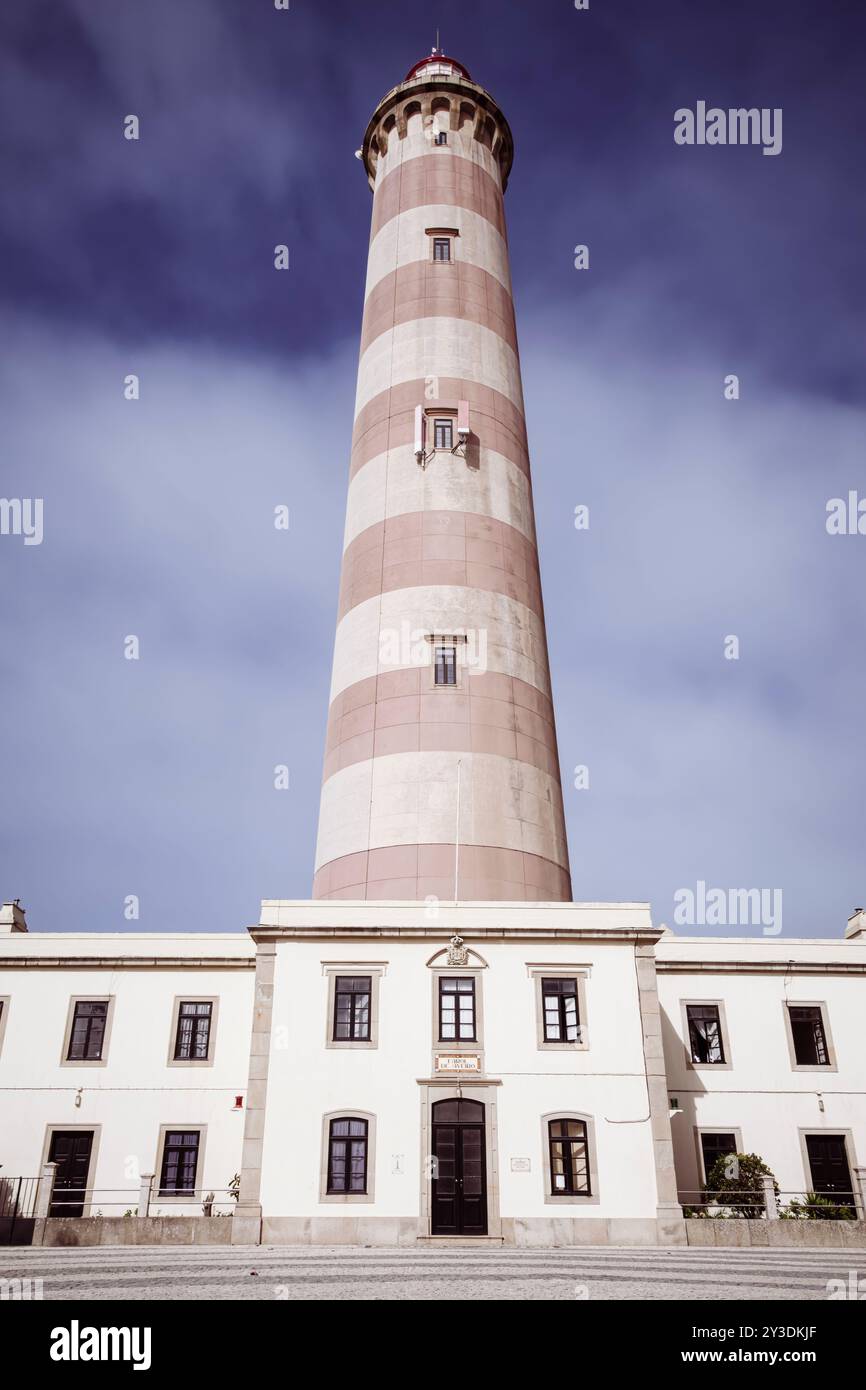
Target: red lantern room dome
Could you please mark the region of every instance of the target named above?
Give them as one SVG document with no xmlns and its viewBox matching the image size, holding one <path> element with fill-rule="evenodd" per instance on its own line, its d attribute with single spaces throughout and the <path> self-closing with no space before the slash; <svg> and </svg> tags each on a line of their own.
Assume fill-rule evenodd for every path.
<svg viewBox="0 0 866 1390">
<path fill-rule="evenodd" d="M 422 59 L 412 67 L 404 80 L 409 81 L 415 78 L 441 76 L 459 76 L 471 81 L 471 76 L 467 69 L 457 60 L 442 53 L 438 48 L 434 47 L 429 55 Z"/>
</svg>

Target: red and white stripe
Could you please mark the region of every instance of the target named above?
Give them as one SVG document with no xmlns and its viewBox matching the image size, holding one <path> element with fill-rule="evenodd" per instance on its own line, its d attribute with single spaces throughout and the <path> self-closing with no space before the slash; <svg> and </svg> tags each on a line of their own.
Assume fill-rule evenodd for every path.
<svg viewBox="0 0 866 1390">
<path fill-rule="evenodd" d="M 499 161 L 489 145 L 476 138 L 467 105 L 476 87 L 443 83 L 442 96 L 454 102 L 446 146 L 429 141 L 430 82 L 421 84 L 427 111 L 408 115 L 402 136 L 394 127 L 376 165 L 371 235 L 314 889 L 315 898 L 394 899 L 453 898 L 458 759 L 460 763 L 460 900 L 571 900 L 571 890 L 550 682 Z M 459 688 L 434 688 L 430 665 L 381 663 L 381 634 L 484 633 L 486 670 L 462 669 Z M 416 409 L 466 402 L 472 437 L 469 454 L 437 452 L 423 468 L 415 460 Z M 431 262 L 429 229 L 455 228 L 455 255 L 450 265 Z M 393 92 L 394 108 L 413 94 L 412 82 Z"/>
</svg>

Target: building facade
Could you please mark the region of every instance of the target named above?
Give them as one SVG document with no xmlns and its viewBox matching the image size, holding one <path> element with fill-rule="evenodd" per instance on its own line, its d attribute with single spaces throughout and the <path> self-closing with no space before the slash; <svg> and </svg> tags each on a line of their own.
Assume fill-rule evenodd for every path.
<svg viewBox="0 0 866 1390">
<path fill-rule="evenodd" d="M 239 934 L 30 933 L 17 902 L 0 910 L 0 1240 L 29 1220 L 39 1241 L 224 1239 L 242 1243 L 680 1243 L 718 1223 L 685 1220 L 717 1155 L 757 1152 L 777 1175 L 782 1204 L 814 1190 L 862 1217 L 839 1228 L 865 1238 L 866 1093 L 861 1017 L 866 959 L 866 913 L 856 911 L 842 940 L 685 939 L 653 925 L 648 904 L 572 902 L 504 216 L 513 140 L 500 108 L 459 63 L 434 51 L 379 103 L 359 150 L 374 196 L 337 629 L 312 900 L 263 902 L 259 923 Z"/>
<path fill-rule="evenodd" d="M 41 1184 L 49 1240 L 143 1240 L 138 1221 L 110 1221 L 111 1216 L 201 1217 L 203 1205 L 232 1218 L 230 1228 L 200 1220 L 197 1236 L 243 1243 L 397 1244 L 489 1241 L 525 1245 L 681 1243 L 706 1223 L 681 1219 L 701 1204 L 700 1190 L 715 1155 L 733 1151 L 759 1154 L 777 1176 L 782 1207 L 814 1190 L 865 1214 L 866 1118 L 861 1012 L 866 964 L 866 912 L 855 913 L 842 940 L 688 939 L 654 927 L 646 904 L 491 903 L 462 905 L 313 901 L 262 903 L 261 921 L 247 933 L 149 936 L 26 932 L 20 909 L 7 904 L 0 918 L 0 1236 L 20 1179 Z M 168 1239 L 164 1222 L 147 1238 Z M 864 1227 L 843 1223 L 853 1240 Z"/>
</svg>

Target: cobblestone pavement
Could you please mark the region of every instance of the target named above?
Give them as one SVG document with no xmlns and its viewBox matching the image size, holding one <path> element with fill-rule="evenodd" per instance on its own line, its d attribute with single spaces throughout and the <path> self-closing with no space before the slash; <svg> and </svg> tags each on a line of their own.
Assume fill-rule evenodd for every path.
<svg viewBox="0 0 866 1390">
<path fill-rule="evenodd" d="M 828 1279 L 866 1279 L 866 1250 L 559 1249 L 550 1250 L 453 1248 L 449 1250 L 325 1247 L 197 1247 L 7 1248 L 0 1249 L 0 1278 L 41 1279 L 44 1300 L 566 1300 L 655 1299 L 826 1300 Z"/>
</svg>

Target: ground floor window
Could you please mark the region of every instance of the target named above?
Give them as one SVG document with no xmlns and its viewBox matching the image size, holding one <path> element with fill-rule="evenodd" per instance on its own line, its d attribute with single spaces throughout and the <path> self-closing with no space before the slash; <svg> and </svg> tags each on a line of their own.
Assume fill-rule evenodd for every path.
<svg viewBox="0 0 866 1390">
<path fill-rule="evenodd" d="M 718 1158 L 737 1154 L 737 1140 L 735 1134 L 731 1132 L 715 1132 L 701 1131 L 700 1140 L 704 1172 L 704 1179 L 706 1182 Z"/>
<path fill-rule="evenodd" d="M 168 1129 L 165 1133 L 160 1177 L 159 1196 L 195 1195 L 200 1143 L 200 1133 L 196 1130 L 185 1131 Z"/>
<path fill-rule="evenodd" d="M 548 1121 L 551 1195 L 577 1196 L 591 1196 L 591 1188 L 588 1135 L 586 1122 L 578 1119 L 562 1118 Z"/>
<path fill-rule="evenodd" d="M 855 1206 L 853 1185 L 848 1160 L 845 1136 L 841 1134 L 822 1134 L 807 1134 L 805 1141 L 808 1158 L 812 1191 L 834 1201 L 840 1206 Z"/>
<path fill-rule="evenodd" d="M 327 1194 L 365 1194 L 367 1189 L 368 1143 L 368 1120 L 349 1116 L 331 1119 L 329 1129 L 327 1175 Z"/>
</svg>

